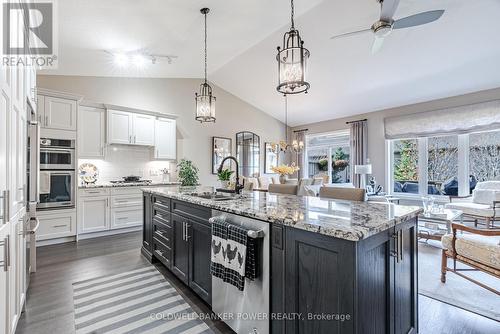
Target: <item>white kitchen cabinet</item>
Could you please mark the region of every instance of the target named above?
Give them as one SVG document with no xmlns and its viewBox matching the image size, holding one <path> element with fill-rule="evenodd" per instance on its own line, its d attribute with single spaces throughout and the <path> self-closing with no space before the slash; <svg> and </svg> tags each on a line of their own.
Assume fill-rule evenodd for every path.
<svg viewBox="0 0 500 334">
<path fill-rule="evenodd" d="M 135 145 L 150 146 L 154 146 L 155 132 L 155 117 L 150 115 L 142 114 L 133 114 L 133 144 Z"/>
<path fill-rule="evenodd" d="M 107 135 L 109 144 L 132 144 L 133 142 L 132 134 L 133 130 L 132 124 L 133 120 L 133 116 L 131 113 L 117 110 L 108 110 Z"/>
<path fill-rule="evenodd" d="M 134 113 L 118 110 L 108 109 L 107 126 L 108 132 L 107 136 L 109 144 L 124 144 L 129 145 L 152 146 L 154 145 L 154 131 L 155 117 L 150 115 Z"/>
<path fill-rule="evenodd" d="M 9 284 L 13 284 L 10 281 L 10 269 L 7 262 L 10 255 L 10 247 L 8 247 L 10 240 L 11 233 L 10 228 L 10 224 L 5 225 L 0 225 L 0 296 L 0 334 L 9 333 L 10 323 L 9 319 L 10 295 L 10 288 Z"/>
<path fill-rule="evenodd" d="M 176 159 L 176 120 L 172 119 L 162 118 L 158 118 L 155 122 L 155 140 L 154 157 L 155 159 L 174 160 Z"/>
<path fill-rule="evenodd" d="M 62 210 L 37 211 L 37 217 L 40 223 L 36 236 L 36 241 L 67 237 L 72 237 L 76 235 L 76 209 L 65 209 Z"/>
<path fill-rule="evenodd" d="M 104 158 L 105 138 L 105 109 L 85 106 L 80 106 L 78 110 L 78 154 L 79 158 Z"/>
<path fill-rule="evenodd" d="M 76 131 L 77 127 L 77 101 L 53 96 L 39 95 L 38 98 L 38 113 L 42 128 L 64 130 Z"/>
<path fill-rule="evenodd" d="M 125 228 L 130 227 L 141 226 L 143 217 L 142 215 L 143 211 L 142 210 L 142 206 L 130 207 L 117 207 L 111 209 L 111 224 L 110 228 L 113 229 Z"/>
<path fill-rule="evenodd" d="M 110 226 L 109 213 L 109 196 L 99 196 L 97 197 L 80 197 L 78 201 L 78 225 L 79 233 L 86 233 L 104 231 L 108 230 Z"/>
</svg>

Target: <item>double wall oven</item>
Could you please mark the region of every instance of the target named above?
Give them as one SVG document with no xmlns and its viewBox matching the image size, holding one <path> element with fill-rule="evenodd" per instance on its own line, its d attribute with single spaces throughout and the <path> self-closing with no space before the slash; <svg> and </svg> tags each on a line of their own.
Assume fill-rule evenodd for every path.
<svg viewBox="0 0 500 334">
<path fill-rule="evenodd" d="M 66 208 L 75 206 L 75 140 L 47 138 L 40 138 L 40 157 L 39 162 L 40 166 L 39 183 L 39 199 L 38 208 L 43 209 Z"/>
</svg>

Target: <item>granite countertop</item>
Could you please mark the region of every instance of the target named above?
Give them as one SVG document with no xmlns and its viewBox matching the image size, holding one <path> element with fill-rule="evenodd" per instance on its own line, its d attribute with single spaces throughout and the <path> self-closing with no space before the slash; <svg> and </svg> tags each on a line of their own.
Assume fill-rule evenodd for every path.
<svg viewBox="0 0 500 334">
<path fill-rule="evenodd" d="M 120 187 L 146 187 L 151 186 L 155 187 L 160 186 L 169 186 L 176 185 L 176 186 L 180 185 L 180 182 L 152 182 L 148 184 L 142 183 L 140 182 L 136 183 L 132 182 L 128 183 L 120 183 L 102 182 L 98 182 L 100 183 L 92 184 L 79 184 L 78 188 L 81 189 L 97 188 Z"/>
<path fill-rule="evenodd" d="M 415 217 L 423 210 L 419 207 L 398 205 L 390 203 L 342 201 L 321 199 L 316 197 L 271 194 L 263 192 L 245 192 L 240 196 L 232 200 L 219 201 L 197 197 L 194 195 L 214 193 L 214 189 L 210 187 L 178 187 L 169 187 L 144 188 L 143 191 L 200 205 L 222 211 L 265 221 L 274 224 L 279 224 L 351 241 L 358 241 L 369 237 Z"/>
</svg>

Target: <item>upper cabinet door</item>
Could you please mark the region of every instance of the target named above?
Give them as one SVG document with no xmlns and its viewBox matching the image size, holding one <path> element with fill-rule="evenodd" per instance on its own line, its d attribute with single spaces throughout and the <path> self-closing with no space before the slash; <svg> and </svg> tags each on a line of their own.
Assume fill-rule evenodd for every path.
<svg viewBox="0 0 500 334">
<path fill-rule="evenodd" d="M 132 127 L 133 117 L 131 113 L 116 110 L 112 110 L 108 109 L 108 144 L 133 144 Z"/>
<path fill-rule="evenodd" d="M 176 120 L 170 119 L 160 118 L 156 120 L 155 138 L 155 142 L 154 159 L 176 160 Z"/>
<path fill-rule="evenodd" d="M 78 156 L 81 158 L 104 158 L 105 132 L 105 109 L 84 106 L 80 106 L 78 110 Z"/>
<path fill-rule="evenodd" d="M 77 105 L 76 101 L 53 97 L 45 96 L 44 100 L 44 118 L 42 121 L 43 127 L 52 129 L 69 130 L 76 131 L 77 111 Z"/>
<path fill-rule="evenodd" d="M 154 146 L 155 132 L 155 117 L 150 115 L 140 114 L 133 114 L 133 139 L 132 143 L 136 145 L 150 146 Z"/>
</svg>

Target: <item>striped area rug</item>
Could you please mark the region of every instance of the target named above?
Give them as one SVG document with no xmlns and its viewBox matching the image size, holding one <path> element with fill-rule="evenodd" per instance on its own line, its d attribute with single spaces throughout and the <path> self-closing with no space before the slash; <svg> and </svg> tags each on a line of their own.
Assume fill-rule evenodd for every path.
<svg viewBox="0 0 500 334">
<path fill-rule="evenodd" d="M 196 314 L 188 304 L 154 267 L 150 266 L 110 276 L 100 277 L 73 283 L 73 292 L 75 316 L 75 329 L 77 334 L 91 333 L 136 334 L 168 333 L 205 334 L 213 332 Z"/>
</svg>

